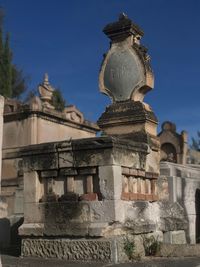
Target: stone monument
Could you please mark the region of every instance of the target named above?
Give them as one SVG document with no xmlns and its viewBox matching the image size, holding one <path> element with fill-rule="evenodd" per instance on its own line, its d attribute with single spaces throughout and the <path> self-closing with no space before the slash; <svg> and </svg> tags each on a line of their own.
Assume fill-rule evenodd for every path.
<svg viewBox="0 0 200 267">
<path fill-rule="evenodd" d="M 185 227 L 184 212 L 181 206 L 175 203 L 169 204 L 167 197 L 167 183 L 158 182 L 159 178 L 159 142 L 156 135 L 157 120 L 151 108 L 143 102 L 143 97 L 153 86 L 153 75 L 149 63 L 149 58 L 144 47 L 140 45 L 139 40 L 143 33 L 126 15 L 122 14 L 117 22 L 107 25 L 103 30 L 111 39 L 111 47 L 102 65 L 99 78 L 100 82 L 100 90 L 111 97 L 112 103 L 101 116 L 98 123 L 105 135 L 101 137 L 76 139 L 33 145 L 21 148 L 18 155 L 22 159 L 24 186 L 24 221 L 19 230 L 22 240 L 22 256 L 29 256 L 61 258 L 71 261 L 116 262 L 128 261 L 129 255 L 126 248 L 127 241 L 135 247 L 135 256 L 143 256 L 145 252 L 145 245 L 144 238 L 148 238 L 153 235 L 156 240 L 174 242 L 176 234 L 182 237 L 181 242 L 185 242 Z M 159 194 L 165 186 L 166 194 Z"/>
<path fill-rule="evenodd" d="M 104 59 L 101 68 L 99 78 L 99 83 L 100 91 L 110 97 L 112 101 L 112 104 L 106 108 L 106 110 L 98 120 L 98 124 L 99 126 L 105 134 L 142 142 L 148 143 L 150 151 L 145 167 L 146 171 L 150 171 L 159 172 L 159 168 L 158 164 L 159 158 L 159 141 L 157 137 L 157 119 L 150 106 L 143 102 L 145 94 L 154 87 L 154 76 L 150 64 L 150 57 L 147 53 L 147 50 L 140 42 L 144 32 L 123 13 L 119 16 L 119 20 L 116 22 L 108 24 L 102 31 L 111 39 L 111 46 Z"/>
</svg>

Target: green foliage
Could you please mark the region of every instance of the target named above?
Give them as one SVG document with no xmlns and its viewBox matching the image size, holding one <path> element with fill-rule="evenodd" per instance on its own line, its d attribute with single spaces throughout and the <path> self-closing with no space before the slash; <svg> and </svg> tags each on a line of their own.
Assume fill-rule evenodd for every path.
<svg viewBox="0 0 200 267">
<path fill-rule="evenodd" d="M 20 68 L 19 70 L 16 65 L 12 65 L 12 97 L 15 98 L 19 98 L 27 89 L 27 85 L 26 83 L 28 78 L 24 76 L 23 72 Z"/>
<path fill-rule="evenodd" d="M 197 138 L 193 138 L 192 136 L 192 143 L 191 148 L 197 151 L 200 151 L 200 131 L 198 131 L 197 134 Z"/>
<path fill-rule="evenodd" d="M 2 71 L 2 81 L 3 79 L 1 91 L 3 96 L 7 97 L 11 97 L 12 95 L 12 71 L 11 58 L 12 58 L 10 49 L 9 44 L 9 34 L 6 34 L 5 44 L 4 44 L 2 56 L 2 67 L 1 65 Z"/>
<path fill-rule="evenodd" d="M 130 241 L 128 237 L 126 237 L 124 243 L 124 250 L 129 260 L 135 259 L 134 258 L 135 244 L 134 240 Z"/>
<path fill-rule="evenodd" d="M 3 20 L 4 16 L 3 11 L 0 7 L 0 94 L 6 97 L 13 98 L 19 98 L 22 93 L 27 89 L 26 86 L 26 79 L 23 75 L 22 71 L 17 68 L 17 66 L 12 63 L 12 52 L 10 48 L 10 40 L 9 35 L 7 32 L 5 37 L 4 39 L 3 28 Z"/>
<path fill-rule="evenodd" d="M 158 240 L 158 236 L 156 239 L 153 235 L 148 237 L 146 236 L 142 236 L 143 240 L 144 250 L 145 248 L 145 256 L 155 256 L 156 254 L 160 249 L 160 247 L 161 243 Z"/>
<path fill-rule="evenodd" d="M 66 101 L 65 100 L 60 89 L 55 89 L 53 93 L 52 101 L 52 105 L 54 106 L 57 111 L 63 111 L 66 105 Z"/>
</svg>

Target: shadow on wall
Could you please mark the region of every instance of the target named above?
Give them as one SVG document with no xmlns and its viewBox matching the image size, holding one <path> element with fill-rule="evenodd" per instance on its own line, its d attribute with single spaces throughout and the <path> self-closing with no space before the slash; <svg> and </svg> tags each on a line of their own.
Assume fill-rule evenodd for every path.
<svg viewBox="0 0 200 267">
<path fill-rule="evenodd" d="M 196 228 L 196 243 L 200 243 L 200 189 L 197 189 L 195 193 L 195 204 L 196 216 L 196 220 L 195 224 Z"/>
<path fill-rule="evenodd" d="M 5 218 L 1 218 L 0 221 L 0 249 L 1 251 L 9 246 L 10 242 L 10 223 L 9 219 Z"/>
<path fill-rule="evenodd" d="M 185 213 L 185 216 L 188 222 L 188 227 L 186 231 L 186 237 L 187 243 L 200 243 L 200 190 L 198 187 L 200 186 L 199 182 L 197 185 L 196 183 L 196 188 L 191 187 L 189 191 L 187 187 L 187 185 L 185 179 L 181 179 L 182 185 L 182 197 L 177 199 L 177 201 L 181 204 L 184 209 Z M 193 203 L 195 210 L 193 215 L 193 207 L 192 210 L 192 215 L 190 208 L 188 211 L 188 207 L 186 207 L 185 201 L 182 200 L 185 199 L 186 199 L 187 195 L 185 195 L 186 193 L 189 194 L 188 198 L 188 202 L 189 200 L 190 204 Z M 194 195 L 195 188 L 196 190 L 195 195 Z M 193 224 L 194 221 L 194 226 Z M 191 197 L 192 195 L 192 199 Z M 189 215 L 188 213 L 189 211 Z"/>
<path fill-rule="evenodd" d="M 15 256 L 19 256 L 21 253 L 21 238 L 18 234 L 18 229 L 22 224 L 24 220 L 24 219 L 22 216 L 20 219 L 11 225 L 10 220 L 6 218 L 4 218 L 0 219 L 0 252 L 3 254 L 7 254 Z"/>
<path fill-rule="evenodd" d="M 179 197 L 177 198 L 177 202 L 183 207 L 184 211 L 185 218 L 187 222 L 187 228 L 185 232 L 186 236 L 186 241 L 189 245 L 190 244 L 192 240 L 191 241 L 190 235 L 190 231 L 188 225 L 189 227 L 189 217 L 187 211 L 187 209 L 184 201 L 185 193 L 186 183 L 185 179 L 181 179 L 181 197 Z"/>
</svg>

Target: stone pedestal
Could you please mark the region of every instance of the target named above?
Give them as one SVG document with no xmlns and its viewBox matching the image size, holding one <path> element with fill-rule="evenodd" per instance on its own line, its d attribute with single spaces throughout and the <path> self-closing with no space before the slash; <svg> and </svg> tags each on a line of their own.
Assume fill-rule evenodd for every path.
<svg viewBox="0 0 200 267">
<path fill-rule="evenodd" d="M 158 122 L 156 117 L 150 106 L 143 102 L 137 101 L 128 100 L 121 102 L 115 102 L 106 108 L 105 112 L 101 116 L 98 121 L 98 124 L 104 134 L 114 136 L 125 139 L 130 140 L 141 143 L 146 143 L 149 147 L 148 155 L 145 164 L 145 170 L 152 172 L 159 173 L 160 145 L 159 140 L 157 137 L 157 126 Z"/>
</svg>

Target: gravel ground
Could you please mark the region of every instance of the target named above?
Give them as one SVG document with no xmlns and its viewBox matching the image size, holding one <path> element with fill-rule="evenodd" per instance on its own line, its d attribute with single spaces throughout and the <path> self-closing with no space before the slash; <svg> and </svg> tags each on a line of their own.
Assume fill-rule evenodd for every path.
<svg viewBox="0 0 200 267">
<path fill-rule="evenodd" d="M 159 258 L 148 259 L 144 261 L 127 263 L 119 264 L 111 264 L 95 263 L 89 264 L 91 263 L 69 263 L 65 261 L 61 260 L 53 259 L 26 258 L 14 257 L 5 255 L 1 256 L 2 267 L 55 267 L 59 266 L 64 267 L 62 266 L 69 267 L 110 267 L 146 267 L 200 267 L 200 257 L 198 258 L 167 258 L 163 259 Z M 0 262 L 0 267 L 1 267 L 1 263 Z"/>
</svg>

